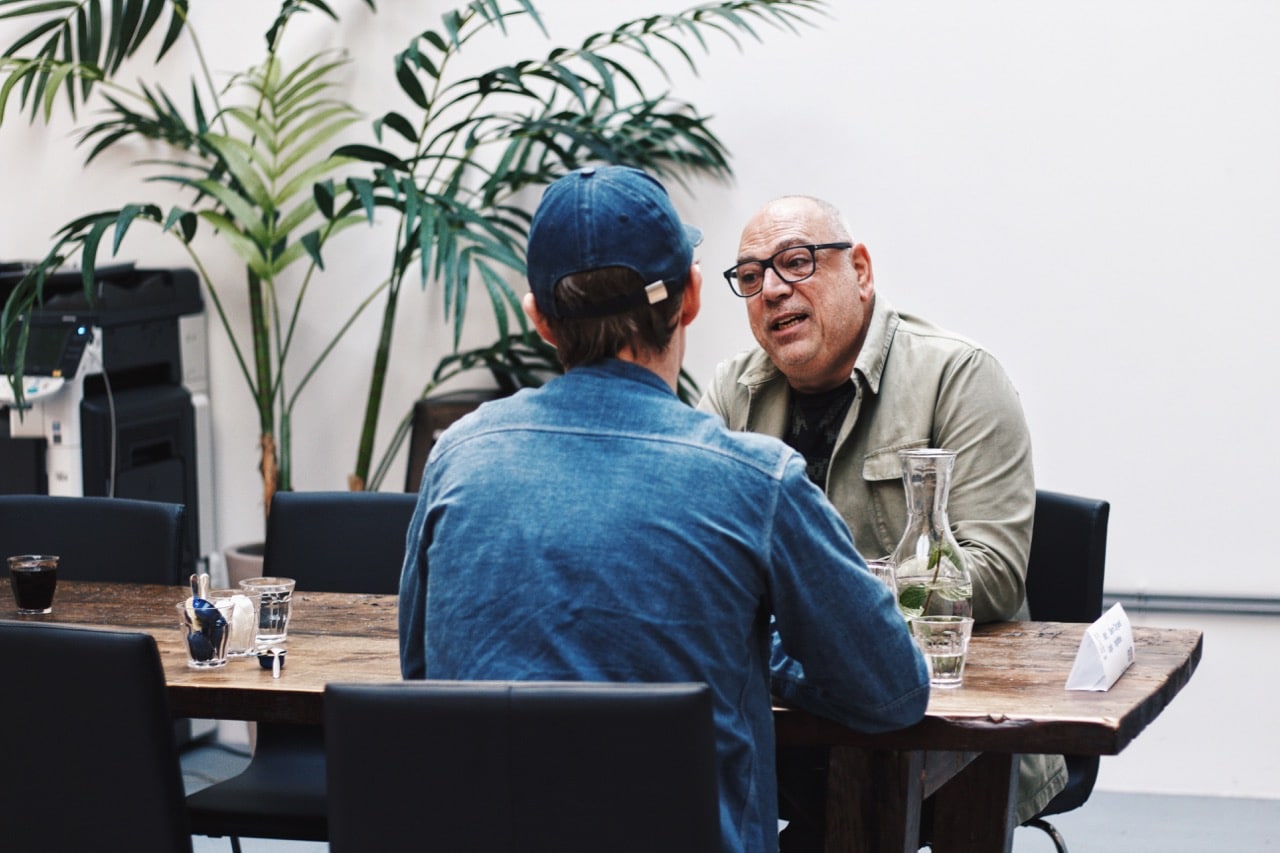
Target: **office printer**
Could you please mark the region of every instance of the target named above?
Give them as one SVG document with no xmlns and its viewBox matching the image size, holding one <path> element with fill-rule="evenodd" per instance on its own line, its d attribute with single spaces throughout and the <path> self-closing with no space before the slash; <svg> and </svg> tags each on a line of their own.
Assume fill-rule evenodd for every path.
<svg viewBox="0 0 1280 853">
<path fill-rule="evenodd" d="M 204 305 L 195 273 L 185 269 L 143 269 L 127 263 L 97 268 L 90 294 L 86 294 L 80 269 L 57 272 L 45 280 L 43 300 L 32 309 L 22 382 L 23 404 L 8 379 L 17 358 L 13 351 L 0 355 L 0 493 L 34 493 L 113 496 L 183 503 L 187 506 L 184 566 L 194 572 L 203 547 L 212 546 L 210 433 Z M 6 301 L 31 266 L 21 262 L 0 264 L 0 301 Z"/>
</svg>

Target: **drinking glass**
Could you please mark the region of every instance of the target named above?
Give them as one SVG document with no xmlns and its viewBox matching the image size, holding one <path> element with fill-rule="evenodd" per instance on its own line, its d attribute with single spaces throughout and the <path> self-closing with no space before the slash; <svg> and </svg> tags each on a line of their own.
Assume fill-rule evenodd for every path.
<svg viewBox="0 0 1280 853">
<path fill-rule="evenodd" d="M 259 595 L 259 618 L 256 640 L 256 646 L 267 646 L 280 643 L 287 639 L 287 628 L 290 616 L 291 598 L 295 585 L 295 580 L 291 578 L 275 577 L 250 577 L 240 581 L 241 589 Z"/>
<path fill-rule="evenodd" d="M 256 638 L 259 624 L 260 595 L 254 591 L 243 589 L 219 589 L 208 591 L 208 600 L 217 605 L 228 603 L 231 607 L 228 636 L 227 657 L 249 657 L 257 652 Z"/>
<path fill-rule="evenodd" d="M 8 557 L 11 586 L 17 607 L 17 613 L 22 615 L 50 614 L 56 586 L 59 556 L 47 555 L 18 555 Z"/>
<path fill-rule="evenodd" d="M 188 654 L 188 666 L 199 669 L 223 667 L 227 662 L 227 646 L 231 631 L 232 605 L 228 599 L 218 603 L 204 599 L 190 598 L 176 604 L 180 629 Z"/>
<path fill-rule="evenodd" d="M 866 560 L 866 565 L 871 573 L 880 580 L 892 591 L 896 592 L 896 579 L 895 575 L 896 565 L 892 560 L 887 559 Z"/>
<path fill-rule="evenodd" d="M 938 688 L 954 688 L 962 685 L 968 645 L 974 621 L 971 617 L 947 615 L 911 617 L 910 622 L 911 631 L 925 657 L 929 667 L 931 686 Z"/>
</svg>

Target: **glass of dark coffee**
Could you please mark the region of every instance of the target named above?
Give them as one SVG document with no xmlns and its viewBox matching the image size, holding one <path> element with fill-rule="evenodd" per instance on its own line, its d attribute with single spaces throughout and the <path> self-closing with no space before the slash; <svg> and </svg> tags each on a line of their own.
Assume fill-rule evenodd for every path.
<svg viewBox="0 0 1280 853">
<path fill-rule="evenodd" d="M 52 610 L 52 604 L 56 587 L 58 556 L 48 555 L 20 555 L 8 557 L 10 580 L 19 615 L 49 614 Z"/>
</svg>

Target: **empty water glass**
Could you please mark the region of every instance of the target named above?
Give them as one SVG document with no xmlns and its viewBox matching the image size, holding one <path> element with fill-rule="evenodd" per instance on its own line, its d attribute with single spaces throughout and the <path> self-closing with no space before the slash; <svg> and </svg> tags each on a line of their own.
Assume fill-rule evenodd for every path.
<svg viewBox="0 0 1280 853">
<path fill-rule="evenodd" d="M 295 585 L 295 580 L 291 578 L 275 577 L 253 577 L 240 580 L 241 589 L 257 595 L 259 602 L 259 616 L 256 642 L 256 646 L 267 646 L 280 643 L 287 639 L 287 629 L 290 616 L 291 598 Z"/>
</svg>

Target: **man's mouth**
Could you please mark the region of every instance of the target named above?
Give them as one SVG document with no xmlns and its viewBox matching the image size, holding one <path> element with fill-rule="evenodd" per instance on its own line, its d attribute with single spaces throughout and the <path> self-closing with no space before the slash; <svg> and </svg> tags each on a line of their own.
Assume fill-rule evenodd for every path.
<svg viewBox="0 0 1280 853">
<path fill-rule="evenodd" d="M 800 314 L 790 314 L 773 322 L 770 327 L 772 331 L 784 331 L 807 319 L 806 315 Z"/>
</svg>

